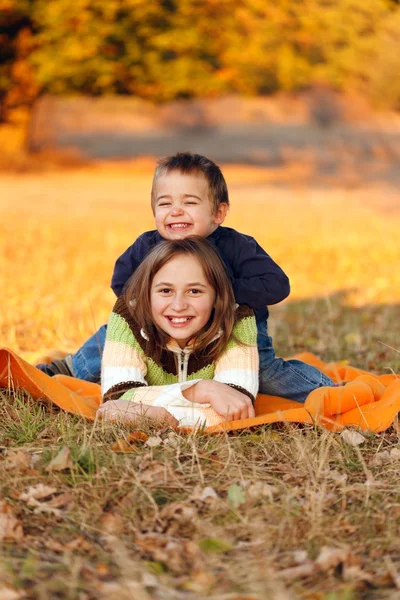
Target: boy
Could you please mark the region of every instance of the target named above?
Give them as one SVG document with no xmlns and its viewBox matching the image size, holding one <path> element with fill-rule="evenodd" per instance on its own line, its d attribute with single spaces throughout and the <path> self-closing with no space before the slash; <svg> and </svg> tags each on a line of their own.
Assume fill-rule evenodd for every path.
<svg viewBox="0 0 400 600">
<path fill-rule="evenodd" d="M 275 395 L 303 402 L 311 391 L 317 387 L 333 385 L 331 380 L 315 368 L 300 361 L 276 359 L 272 341 L 267 332 L 268 305 L 276 304 L 288 296 L 290 290 L 288 278 L 282 270 L 251 237 L 240 233 L 231 228 L 221 227 L 229 207 L 229 197 L 225 180 L 218 166 L 210 160 L 200 155 L 185 152 L 160 160 L 154 174 L 151 196 L 151 204 L 157 229 L 143 234 L 120 256 L 115 265 L 111 286 L 116 295 L 120 295 L 127 281 L 149 251 L 163 239 L 175 239 L 195 235 L 206 237 L 215 247 L 224 263 L 231 279 L 236 301 L 240 304 L 246 304 L 253 308 L 257 319 L 260 366 L 260 393 Z M 90 381 L 100 381 L 101 355 L 105 340 L 106 326 L 104 326 L 81 347 L 76 354 L 61 361 L 57 360 L 48 365 L 38 365 L 38 368 L 50 375 L 62 373 Z"/>
</svg>

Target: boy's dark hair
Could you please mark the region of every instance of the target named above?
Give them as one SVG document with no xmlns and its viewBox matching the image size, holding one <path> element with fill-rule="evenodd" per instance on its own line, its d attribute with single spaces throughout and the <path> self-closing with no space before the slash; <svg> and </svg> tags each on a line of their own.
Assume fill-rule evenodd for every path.
<svg viewBox="0 0 400 600">
<path fill-rule="evenodd" d="M 157 162 L 157 166 L 154 173 L 151 196 L 151 204 L 154 213 L 156 200 L 155 195 L 155 184 L 158 177 L 177 171 L 183 174 L 203 174 L 207 181 L 214 214 L 221 204 L 226 203 L 229 207 L 229 196 L 226 182 L 220 168 L 211 160 L 201 155 L 188 152 L 180 152 L 172 156 L 162 158 Z"/>
</svg>

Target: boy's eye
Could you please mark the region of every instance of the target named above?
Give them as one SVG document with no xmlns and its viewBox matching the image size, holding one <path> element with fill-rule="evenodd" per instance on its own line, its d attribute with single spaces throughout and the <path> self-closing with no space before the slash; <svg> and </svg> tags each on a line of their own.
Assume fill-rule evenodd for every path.
<svg viewBox="0 0 400 600">
<path fill-rule="evenodd" d="M 184 204 L 189 205 L 195 205 L 198 203 L 194 201 L 188 201 Z"/>
<path fill-rule="evenodd" d="M 162 202 L 157 205 L 160 207 L 170 206 L 172 204 L 169 202 Z"/>
</svg>

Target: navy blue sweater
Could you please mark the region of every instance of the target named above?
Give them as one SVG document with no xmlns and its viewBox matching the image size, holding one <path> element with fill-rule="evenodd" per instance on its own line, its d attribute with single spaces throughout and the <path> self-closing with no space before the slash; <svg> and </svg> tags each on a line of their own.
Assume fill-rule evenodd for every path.
<svg viewBox="0 0 400 600">
<path fill-rule="evenodd" d="M 228 271 L 233 287 L 235 298 L 238 304 L 246 304 L 253 308 L 258 319 L 266 319 L 268 315 L 267 305 L 273 305 L 285 299 L 290 294 L 290 286 L 288 278 L 283 271 L 259 245 L 253 237 L 240 233 L 234 229 L 220 226 L 207 238 L 213 245 L 222 259 Z M 118 259 L 115 265 L 111 283 L 111 287 L 116 295 L 120 296 L 127 281 L 151 249 L 163 239 L 156 229 L 142 234 Z"/>
</svg>

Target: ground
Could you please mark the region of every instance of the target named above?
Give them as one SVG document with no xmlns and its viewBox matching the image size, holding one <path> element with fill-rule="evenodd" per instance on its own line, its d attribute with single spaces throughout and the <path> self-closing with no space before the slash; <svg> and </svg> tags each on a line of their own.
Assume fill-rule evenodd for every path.
<svg viewBox="0 0 400 600">
<path fill-rule="evenodd" d="M 115 426 L 91 425 L 32 401 L 18 391 L 0 394 L 0 543 L 3 537 L 0 598 L 64 599 L 123 598 L 246 600 L 305 598 L 345 600 L 356 598 L 398 598 L 400 586 L 399 437 L 396 425 L 382 435 L 367 434 L 359 447 L 334 434 L 312 428 L 273 426 L 232 436 L 190 436 L 166 429 L 157 430 L 142 422 L 140 435 Z M 232 206 L 226 224 L 254 236 L 291 277 L 291 298 L 271 310 L 270 327 L 278 354 L 284 357 L 306 349 L 326 360 L 347 360 L 356 366 L 376 372 L 400 372 L 400 287 L 399 258 L 400 197 L 389 181 L 369 179 L 367 186 L 359 177 L 326 181 L 306 178 L 303 166 L 275 170 L 236 165 L 225 165 Z M 149 200 L 153 159 L 139 159 L 131 162 L 0 175 L 0 281 L 3 291 L 0 319 L 1 343 L 31 361 L 54 350 L 73 351 L 105 321 L 115 299 L 108 286 L 115 259 L 143 230 L 153 228 Z"/>
</svg>

